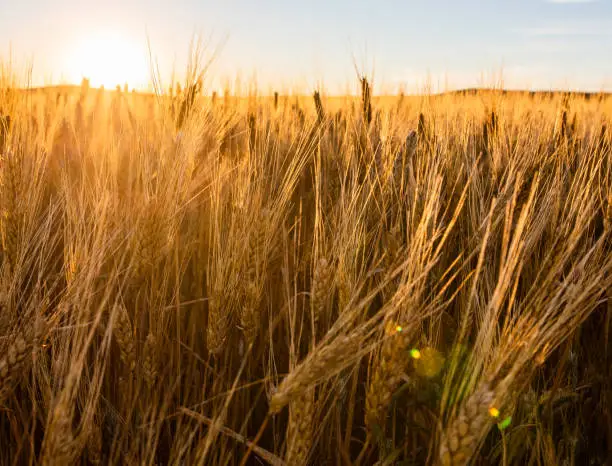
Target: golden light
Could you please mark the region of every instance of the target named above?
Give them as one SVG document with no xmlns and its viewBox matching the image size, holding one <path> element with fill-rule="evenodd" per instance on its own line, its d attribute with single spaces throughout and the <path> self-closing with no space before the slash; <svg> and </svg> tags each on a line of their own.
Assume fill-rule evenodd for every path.
<svg viewBox="0 0 612 466">
<path fill-rule="evenodd" d="M 128 84 L 130 88 L 143 88 L 148 84 L 150 74 L 145 47 L 117 33 L 106 33 L 90 37 L 79 43 L 72 52 L 68 65 L 71 78 L 75 84 L 80 83 L 82 78 L 89 78 L 91 86 L 98 87 L 113 88 L 118 85 Z"/>
<path fill-rule="evenodd" d="M 414 364 L 415 371 L 419 376 L 427 378 L 434 378 L 443 370 L 445 362 L 445 357 L 441 352 L 432 347 L 426 347 L 419 350 L 415 350 L 419 353 L 411 356 L 415 359 Z"/>
</svg>

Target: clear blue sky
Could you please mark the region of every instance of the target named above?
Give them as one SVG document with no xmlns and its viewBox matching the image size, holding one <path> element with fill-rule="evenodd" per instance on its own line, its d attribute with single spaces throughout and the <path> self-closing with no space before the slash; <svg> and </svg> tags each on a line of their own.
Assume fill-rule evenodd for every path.
<svg viewBox="0 0 612 466">
<path fill-rule="evenodd" d="M 53 82 L 75 79 L 74 48 L 94 35 L 103 38 L 112 31 L 136 46 L 144 57 L 147 32 L 165 80 L 174 63 L 179 73 L 184 68 L 190 39 L 195 32 L 210 40 L 212 46 L 223 44 L 211 70 L 210 77 L 218 86 L 225 79 L 241 76 L 243 84 L 256 76 L 260 88 L 297 86 L 307 90 L 321 82 L 330 91 L 337 92 L 354 81 L 353 58 L 368 75 L 373 73 L 379 89 L 397 90 L 401 84 L 409 91 L 423 85 L 429 76 L 434 88 L 485 85 L 494 84 L 501 73 L 507 87 L 605 89 L 612 90 L 612 0 L 589 1 L 585 0 L 465 0 L 326 0 L 297 1 L 283 0 L 177 0 L 107 0 L 94 2 L 86 0 L 0 0 L 0 54 L 6 61 L 10 49 L 18 70 L 22 70 L 26 61 L 33 60 L 33 83 Z"/>
</svg>

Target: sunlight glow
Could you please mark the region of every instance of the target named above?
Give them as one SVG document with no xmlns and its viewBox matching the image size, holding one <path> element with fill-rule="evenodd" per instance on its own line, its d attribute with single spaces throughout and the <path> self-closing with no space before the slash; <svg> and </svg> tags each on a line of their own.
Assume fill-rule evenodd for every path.
<svg viewBox="0 0 612 466">
<path fill-rule="evenodd" d="M 78 84 L 84 78 L 89 78 L 90 84 L 94 87 L 103 86 L 107 88 L 113 88 L 118 85 L 122 86 L 126 83 L 132 88 L 140 89 L 145 87 L 149 81 L 149 68 L 147 60 L 146 50 L 133 41 L 115 33 L 106 33 L 90 37 L 81 42 L 73 51 L 68 62 L 70 77 L 74 84 Z"/>
</svg>

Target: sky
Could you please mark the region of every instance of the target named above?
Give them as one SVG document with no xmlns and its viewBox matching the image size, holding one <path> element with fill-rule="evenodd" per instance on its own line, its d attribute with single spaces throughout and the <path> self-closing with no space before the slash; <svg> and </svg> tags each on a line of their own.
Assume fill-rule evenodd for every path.
<svg viewBox="0 0 612 466">
<path fill-rule="evenodd" d="M 144 87 L 150 78 L 151 56 L 164 85 L 170 81 L 172 70 L 179 79 L 185 71 L 191 41 L 195 38 L 203 45 L 202 59 L 212 61 L 206 77 L 208 88 L 230 87 L 244 90 L 255 83 L 262 93 L 272 89 L 309 91 L 318 86 L 333 94 L 356 90 L 356 65 L 359 72 L 371 77 L 378 92 L 411 92 L 494 85 L 509 88 L 599 90 L 612 90 L 612 0 L 316 0 L 305 1 L 283 0 L 98 0 L 0 0 L 0 58 L 19 78 L 34 85 L 78 82 L 87 73 L 94 84 L 123 84 L 124 80 L 132 87 Z"/>
</svg>

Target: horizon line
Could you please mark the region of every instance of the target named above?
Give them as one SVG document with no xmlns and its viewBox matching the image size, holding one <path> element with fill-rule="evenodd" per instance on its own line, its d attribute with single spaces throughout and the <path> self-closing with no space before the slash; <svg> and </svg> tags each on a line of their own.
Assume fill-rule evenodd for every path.
<svg viewBox="0 0 612 466">
<path fill-rule="evenodd" d="M 517 93 L 528 94 L 556 94 L 563 93 L 588 96 L 607 95 L 612 95 L 612 91 L 606 90 L 585 90 L 566 88 L 545 88 L 531 89 L 515 87 L 506 87 L 500 88 L 492 86 L 473 86 L 463 88 L 424 92 L 410 92 L 400 91 L 393 93 L 386 92 L 377 94 L 373 92 L 372 96 L 382 97 L 401 96 L 417 96 L 455 94 L 485 92 Z M 328 93 L 314 88 L 310 93 L 298 92 L 271 92 L 255 93 L 254 97 L 274 97 L 277 93 L 278 97 L 311 97 L 315 92 L 319 91 L 323 97 L 359 97 L 361 93 Z M 18 91 L 28 91 L 32 92 L 66 88 L 75 91 L 82 89 L 82 85 L 68 83 L 25 87 L 17 87 Z M 108 92 L 117 92 L 119 86 L 122 94 L 126 93 L 122 85 L 112 88 L 103 86 L 88 87 L 89 91 L 97 92 L 101 91 Z M 128 90 L 127 94 L 150 95 L 159 95 L 153 91 L 132 88 Z M 213 91 L 201 95 L 208 97 L 215 95 L 219 98 L 223 98 L 225 94 Z M 249 94 L 239 94 L 231 93 L 230 97 L 248 98 Z M 167 91 L 160 95 L 170 95 Z"/>
</svg>

